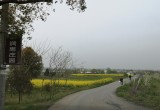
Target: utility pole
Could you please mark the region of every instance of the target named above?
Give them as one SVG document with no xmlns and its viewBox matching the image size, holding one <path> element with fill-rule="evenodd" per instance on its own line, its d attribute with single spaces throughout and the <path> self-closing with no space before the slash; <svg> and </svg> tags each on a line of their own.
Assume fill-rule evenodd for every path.
<svg viewBox="0 0 160 110">
<path fill-rule="evenodd" d="M 0 19 L 1 17 L 0 26 L 0 53 L 1 51 L 0 56 L 0 66 L 4 65 L 3 64 L 3 60 L 4 56 L 3 57 L 4 53 L 4 39 L 5 37 L 8 33 L 8 20 L 7 22 L 8 18 L 7 19 L 8 12 L 9 4 L 4 4 L 6 5 L 2 5 L 2 9 Z M 4 105 L 5 88 L 5 85 L 6 75 L 3 69 L 0 67 L 0 110 L 3 110 L 4 108 L 3 104 Z"/>
<path fill-rule="evenodd" d="M 52 2 L 52 0 L 0 0 L 0 7 L 2 10 L 0 13 L 0 110 L 4 110 L 4 103 L 5 93 L 5 89 L 6 75 L 4 71 L 1 67 L 3 65 L 4 53 L 5 46 L 4 45 L 5 42 L 4 41 L 5 37 L 8 36 L 8 15 L 9 3 L 25 4 L 28 3 L 44 2 Z"/>
</svg>

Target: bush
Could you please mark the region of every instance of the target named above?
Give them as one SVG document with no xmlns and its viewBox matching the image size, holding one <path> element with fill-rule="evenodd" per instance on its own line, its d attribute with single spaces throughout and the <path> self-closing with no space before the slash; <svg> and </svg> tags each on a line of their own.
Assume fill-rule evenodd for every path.
<svg viewBox="0 0 160 110">
<path fill-rule="evenodd" d="M 51 90 L 51 85 L 49 83 L 43 86 L 45 91 L 50 92 Z"/>
</svg>

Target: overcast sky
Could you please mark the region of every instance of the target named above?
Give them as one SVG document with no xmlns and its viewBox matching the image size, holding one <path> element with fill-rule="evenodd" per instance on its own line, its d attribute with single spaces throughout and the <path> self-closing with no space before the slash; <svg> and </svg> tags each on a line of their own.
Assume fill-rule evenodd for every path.
<svg viewBox="0 0 160 110">
<path fill-rule="evenodd" d="M 57 12 L 53 12 L 51 7 L 51 14 L 48 18 L 46 22 L 38 21 L 33 22 L 35 30 L 32 34 L 33 39 L 28 43 L 37 42 L 42 42 L 47 40 L 51 45 L 54 48 L 61 46 L 66 50 L 70 51 L 75 59 L 80 63 L 86 68 L 105 68 L 130 69 L 149 69 L 160 70 L 160 0 L 86 0 L 87 7 L 86 11 L 82 13 L 78 13 L 77 11 L 71 11 L 67 5 L 57 4 L 55 8 Z M 45 61 L 45 66 L 48 66 L 47 61 Z"/>
</svg>

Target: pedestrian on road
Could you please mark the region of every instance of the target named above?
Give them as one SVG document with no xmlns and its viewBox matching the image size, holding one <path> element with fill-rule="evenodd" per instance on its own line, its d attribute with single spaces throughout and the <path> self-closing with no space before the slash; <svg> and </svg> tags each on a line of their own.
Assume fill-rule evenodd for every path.
<svg viewBox="0 0 160 110">
<path fill-rule="evenodd" d="M 121 76 L 120 81 L 121 85 L 123 85 L 123 78 Z"/>
<path fill-rule="evenodd" d="M 131 82 L 131 77 L 132 77 L 130 73 L 129 78 Z"/>
</svg>

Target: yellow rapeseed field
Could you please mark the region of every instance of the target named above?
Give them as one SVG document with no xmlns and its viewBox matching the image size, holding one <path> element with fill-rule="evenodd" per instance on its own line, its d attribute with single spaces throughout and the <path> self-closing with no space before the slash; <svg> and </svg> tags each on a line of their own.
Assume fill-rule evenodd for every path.
<svg viewBox="0 0 160 110">
<path fill-rule="evenodd" d="M 76 80 L 66 80 L 68 81 L 64 80 L 59 80 L 59 84 L 63 86 L 72 86 L 76 87 L 81 86 L 90 86 L 96 84 L 102 84 L 113 81 L 113 79 L 111 78 L 103 78 L 105 79 L 91 80 L 80 81 Z M 51 84 L 51 80 L 47 79 L 43 80 L 44 79 L 34 79 L 31 81 L 35 88 L 36 87 L 38 88 L 43 86 L 41 85 L 44 84 L 42 85 Z M 55 81 L 54 79 L 53 82 L 54 80 L 56 84 L 58 84 L 58 80 Z"/>
</svg>

